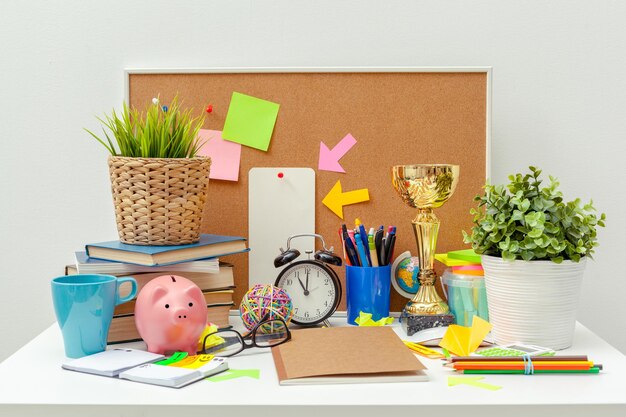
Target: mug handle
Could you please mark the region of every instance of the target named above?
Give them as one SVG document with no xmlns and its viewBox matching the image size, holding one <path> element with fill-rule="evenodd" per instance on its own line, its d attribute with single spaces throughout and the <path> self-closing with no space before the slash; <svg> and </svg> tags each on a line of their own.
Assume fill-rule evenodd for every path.
<svg viewBox="0 0 626 417">
<path fill-rule="evenodd" d="M 133 299 L 137 292 L 137 284 L 136 280 L 132 277 L 117 277 L 116 300 L 115 306 L 127 302 Z M 130 294 L 125 297 L 120 297 L 119 293 L 119 289 L 121 285 L 126 282 L 130 282 L 132 286 Z"/>
</svg>

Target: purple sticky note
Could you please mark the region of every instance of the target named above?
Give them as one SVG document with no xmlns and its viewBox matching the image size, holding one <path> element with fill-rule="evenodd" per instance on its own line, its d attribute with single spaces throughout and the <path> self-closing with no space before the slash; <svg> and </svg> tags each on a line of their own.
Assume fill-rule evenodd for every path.
<svg viewBox="0 0 626 417">
<path fill-rule="evenodd" d="M 221 131 L 201 129 L 198 134 L 201 141 L 206 141 L 198 153 L 198 155 L 211 157 L 210 179 L 234 181 L 238 181 L 239 169 L 241 154 L 241 144 L 223 140 Z"/>
</svg>

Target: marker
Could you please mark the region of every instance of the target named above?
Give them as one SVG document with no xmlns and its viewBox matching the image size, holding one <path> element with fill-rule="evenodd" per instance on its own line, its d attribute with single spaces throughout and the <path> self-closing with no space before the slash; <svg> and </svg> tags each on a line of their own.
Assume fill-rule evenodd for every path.
<svg viewBox="0 0 626 417">
<path fill-rule="evenodd" d="M 368 236 L 368 243 L 371 261 L 371 266 L 374 267 L 378 267 L 379 265 L 378 261 L 377 256 L 376 248 L 374 240 L 374 228 L 370 228 L 370 230 Z"/>
<path fill-rule="evenodd" d="M 385 266 L 387 265 L 386 250 L 386 242 L 387 238 L 385 237 L 383 237 L 381 241 L 381 257 L 380 262 L 381 266 Z"/>
<path fill-rule="evenodd" d="M 378 230 L 377 230 L 374 238 L 376 253 L 379 265 L 382 266 L 384 265 L 382 261 L 382 241 L 384 232 L 383 231 L 382 227 Z"/>
<path fill-rule="evenodd" d="M 351 240 L 349 235 L 345 224 L 343 224 L 342 227 L 343 240 L 345 245 L 347 255 L 350 262 L 352 266 L 359 266 L 358 254 L 352 240 Z"/>
<path fill-rule="evenodd" d="M 338 233 L 340 237 L 340 239 L 342 243 L 342 250 L 343 258 L 346 263 L 346 264 L 351 265 L 350 261 L 349 260 L 346 255 L 345 244 L 344 238 L 343 237 L 342 228 L 339 228 Z"/>
<path fill-rule="evenodd" d="M 352 242 L 354 248 L 355 247 L 356 249 L 356 244 L 354 236 L 354 230 L 350 229 L 348 229 L 347 232 Z"/>
<path fill-rule="evenodd" d="M 393 252 L 395 244 L 396 238 L 396 237 L 395 233 L 391 235 L 390 243 L 389 246 L 390 246 L 387 258 L 387 263 L 390 264 L 393 258 Z"/>
<path fill-rule="evenodd" d="M 387 253 L 386 254 L 386 258 L 389 264 L 390 263 L 391 263 L 393 259 L 393 253 L 395 244 L 396 236 L 396 229 L 395 225 L 390 227 L 389 242 L 389 249 Z"/>
<path fill-rule="evenodd" d="M 355 225 L 357 225 L 359 234 L 361 238 L 364 249 L 364 252 L 367 259 L 369 265 L 372 265 L 371 257 L 369 249 L 368 236 L 366 232 L 365 228 L 358 218 L 356 219 L 355 220 Z"/>
<path fill-rule="evenodd" d="M 358 253 L 361 261 L 361 266 L 365 267 L 369 267 L 370 265 L 368 262 L 367 256 L 366 256 L 364 247 L 363 242 L 359 233 L 355 233 L 355 240 L 357 244 Z"/>
<path fill-rule="evenodd" d="M 347 253 L 348 256 L 353 267 L 354 266 L 360 266 L 359 259 L 356 248 L 354 246 L 351 240 L 349 238 L 345 240 Z"/>
</svg>

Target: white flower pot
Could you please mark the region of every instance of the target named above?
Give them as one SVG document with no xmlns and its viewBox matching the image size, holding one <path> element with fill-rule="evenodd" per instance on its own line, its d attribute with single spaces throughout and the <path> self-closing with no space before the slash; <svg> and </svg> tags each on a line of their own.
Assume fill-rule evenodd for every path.
<svg viewBox="0 0 626 417">
<path fill-rule="evenodd" d="M 581 285 L 586 262 L 584 257 L 580 262 L 564 261 L 560 264 L 549 261 L 506 261 L 498 257 L 482 255 L 482 264 L 484 271 L 490 321 L 493 326 L 492 332 L 496 343 L 501 345 L 519 342 L 560 350 L 571 346 L 573 337 Z"/>
</svg>

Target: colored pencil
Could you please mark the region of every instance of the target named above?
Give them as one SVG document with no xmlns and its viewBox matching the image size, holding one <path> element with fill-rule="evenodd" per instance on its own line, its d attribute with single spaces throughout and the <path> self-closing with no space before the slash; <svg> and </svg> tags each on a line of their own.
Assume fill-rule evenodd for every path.
<svg viewBox="0 0 626 417">
<path fill-rule="evenodd" d="M 596 374 L 600 372 L 601 366 L 595 366 L 589 369 L 581 370 L 534 370 L 533 374 L 572 374 L 576 373 L 585 374 Z M 525 370 L 465 370 L 461 371 L 457 371 L 457 373 L 468 374 L 525 374 Z"/>
<path fill-rule="evenodd" d="M 523 361 L 523 356 L 497 357 L 475 356 L 460 356 L 458 357 L 452 357 L 447 361 L 452 362 L 502 362 L 517 361 Z M 562 355 L 560 356 L 537 356 L 531 357 L 532 362 L 555 361 L 588 361 L 588 355 Z"/>
<path fill-rule="evenodd" d="M 532 366 L 535 370 L 585 370 L 593 367 L 593 362 L 566 363 L 546 362 L 541 363 L 533 363 Z M 454 367 L 455 370 L 525 370 L 527 365 L 520 363 L 502 363 L 497 365 L 489 365 L 483 364 L 479 365 L 473 364 L 460 364 Z"/>
</svg>

